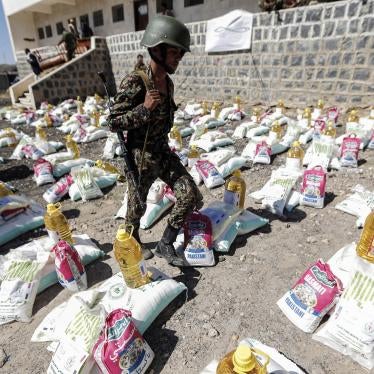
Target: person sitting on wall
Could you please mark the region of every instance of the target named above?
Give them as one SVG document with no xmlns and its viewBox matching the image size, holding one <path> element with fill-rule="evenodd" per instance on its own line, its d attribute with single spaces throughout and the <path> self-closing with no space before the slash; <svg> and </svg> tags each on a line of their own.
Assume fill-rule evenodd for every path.
<svg viewBox="0 0 374 374">
<path fill-rule="evenodd" d="M 33 72 L 36 76 L 37 80 L 41 72 L 41 69 L 38 58 L 37 58 L 36 54 L 33 53 L 29 50 L 31 49 L 26 48 L 25 51 L 25 53 L 27 57 L 27 61 L 30 65 Z"/>
<path fill-rule="evenodd" d="M 79 39 L 79 34 L 74 22 L 74 19 L 69 19 L 68 24 L 68 28 L 70 32 L 74 35 L 76 39 Z"/>
<path fill-rule="evenodd" d="M 143 56 L 142 54 L 138 54 L 137 57 L 137 61 L 134 68 L 135 72 L 137 70 L 141 70 L 146 71 L 147 69 L 146 65 L 144 63 Z"/>
<path fill-rule="evenodd" d="M 83 24 L 82 22 L 81 30 L 82 38 L 89 38 L 94 35 L 92 30 L 86 22 L 84 22 Z"/>
<path fill-rule="evenodd" d="M 72 32 L 68 31 L 64 28 L 62 38 L 58 44 L 60 46 L 63 42 L 65 45 L 65 47 L 67 55 L 67 60 L 69 61 L 73 59 L 74 57 L 76 46 L 76 38 Z"/>
</svg>

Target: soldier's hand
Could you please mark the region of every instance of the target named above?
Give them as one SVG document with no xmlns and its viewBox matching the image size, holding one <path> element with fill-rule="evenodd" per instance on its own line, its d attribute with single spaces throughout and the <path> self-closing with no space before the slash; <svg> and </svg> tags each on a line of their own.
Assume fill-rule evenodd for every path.
<svg viewBox="0 0 374 374">
<path fill-rule="evenodd" d="M 150 90 L 146 92 L 145 100 L 143 106 L 144 104 L 144 107 L 151 111 L 153 111 L 161 101 L 160 95 L 158 90 Z"/>
</svg>

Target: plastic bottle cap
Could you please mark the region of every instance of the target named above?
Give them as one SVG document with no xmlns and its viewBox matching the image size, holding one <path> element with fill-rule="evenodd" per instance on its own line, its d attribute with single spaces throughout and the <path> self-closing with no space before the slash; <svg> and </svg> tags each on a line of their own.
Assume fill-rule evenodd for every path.
<svg viewBox="0 0 374 374">
<path fill-rule="evenodd" d="M 256 359 L 252 352 L 251 348 L 249 346 L 243 345 L 239 345 L 235 352 L 234 353 L 232 361 L 233 361 L 234 367 L 234 371 L 238 373 L 243 372 L 245 373 L 250 371 L 255 367 L 256 363 Z"/>
<path fill-rule="evenodd" d="M 234 170 L 232 174 L 233 176 L 237 177 L 241 177 L 241 173 L 240 170 L 236 169 L 238 170 Z"/>
<path fill-rule="evenodd" d="M 129 239 L 130 235 L 125 229 L 120 229 L 122 228 L 118 229 L 116 236 L 116 239 L 120 241 L 124 241 L 128 239 Z"/>
<path fill-rule="evenodd" d="M 48 213 L 52 213 L 59 209 L 59 206 L 56 205 L 52 203 L 51 204 L 47 204 L 47 211 Z"/>
</svg>

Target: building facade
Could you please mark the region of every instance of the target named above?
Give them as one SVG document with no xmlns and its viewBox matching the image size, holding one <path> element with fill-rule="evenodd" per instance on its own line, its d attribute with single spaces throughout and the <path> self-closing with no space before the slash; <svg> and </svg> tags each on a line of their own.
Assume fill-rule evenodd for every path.
<svg viewBox="0 0 374 374">
<path fill-rule="evenodd" d="M 56 45 L 61 38 L 63 27 L 67 28 L 68 20 L 73 18 L 79 32 L 83 23 L 88 24 L 95 35 L 104 37 L 112 35 L 142 30 L 146 27 L 149 19 L 162 11 L 162 4 L 165 3 L 168 9 L 180 20 L 187 23 L 210 19 L 224 14 L 233 9 L 244 9 L 251 12 L 259 12 L 258 0 L 116 0 L 2 0 L 12 38 L 13 48 L 15 53 L 26 48 L 33 48 Z"/>
</svg>

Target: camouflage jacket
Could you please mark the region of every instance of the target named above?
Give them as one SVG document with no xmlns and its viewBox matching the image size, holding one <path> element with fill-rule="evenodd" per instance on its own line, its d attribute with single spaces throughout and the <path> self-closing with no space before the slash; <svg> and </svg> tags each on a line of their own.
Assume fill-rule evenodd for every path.
<svg viewBox="0 0 374 374">
<path fill-rule="evenodd" d="M 147 147 L 151 150 L 153 146 L 156 147 L 162 144 L 167 144 L 168 141 L 167 136 L 173 124 L 174 113 L 177 108 L 173 99 L 174 87 L 172 81 L 168 75 L 167 80 L 168 95 L 161 95 L 161 102 L 152 112 L 143 106 L 146 92 L 146 88 L 141 77 L 134 72 L 132 72 L 123 79 L 120 85 L 119 90 L 114 99 L 114 103 L 112 107 L 112 112 L 109 117 L 109 126 L 111 131 L 116 132 L 119 130 L 127 131 L 127 142 L 130 147 L 135 148 L 140 148 L 143 146 L 148 126 L 149 128 Z M 150 81 L 150 86 L 154 87 L 151 69 L 148 67 L 146 73 Z"/>
</svg>

